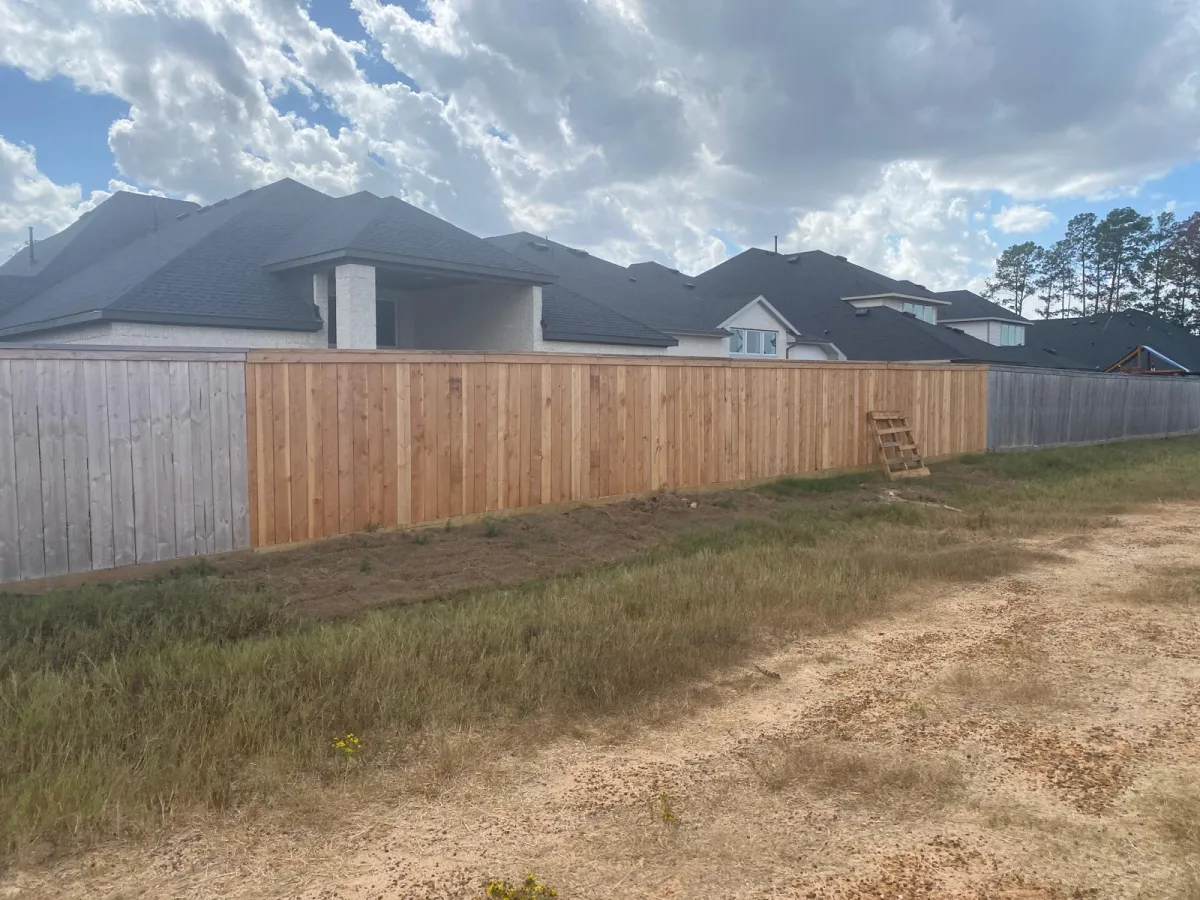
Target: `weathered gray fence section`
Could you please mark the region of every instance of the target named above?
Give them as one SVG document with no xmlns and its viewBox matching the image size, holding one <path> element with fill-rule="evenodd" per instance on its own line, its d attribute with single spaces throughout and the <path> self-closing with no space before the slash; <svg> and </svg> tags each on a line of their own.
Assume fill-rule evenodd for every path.
<svg viewBox="0 0 1200 900">
<path fill-rule="evenodd" d="M 245 353 L 200 351 L 134 351 L 32 348 L 0 350 L 0 582 L 57 575 L 231 550 L 249 546 L 245 374 Z"/>
<path fill-rule="evenodd" d="M 993 367 L 988 374 L 988 448 L 994 450 L 1091 443 L 1135 437 L 1148 437 L 1200 432 L 1200 379 L 1164 376 L 1142 376 Z"/>
</svg>

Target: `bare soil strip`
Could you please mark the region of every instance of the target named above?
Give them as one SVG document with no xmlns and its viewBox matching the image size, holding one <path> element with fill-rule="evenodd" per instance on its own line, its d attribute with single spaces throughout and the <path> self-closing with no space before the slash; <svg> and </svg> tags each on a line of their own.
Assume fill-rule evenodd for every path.
<svg viewBox="0 0 1200 900">
<path fill-rule="evenodd" d="M 906 613 L 848 634 L 805 640 L 709 684 L 710 704 L 661 725 L 632 726 L 624 736 L 586 732 L 450 781 L 448 790 L 423 798 L 407 790 L 365 805 L 328 811 L 346 822 L 343 841 L 308 845 L 302 832 L 253 829 L 243 836 L 196 833 L 134 855 L 90 854 L 53 871 L 0 878 L 0 897 L 306 897 L 315 900 L 478 898 L 487 876 L 515 879 L 532 870 L 567 898 L 633 897 L 824 898 L 1189 898 L 1200 896 L 1200 837 L 1189 823 L 1200 795 L 1200 604 L 1170 601 L 1163 586 L 1194 576 L 1200 561 L 1200 507 L 1176 505 L 1127 516 L 1087 539 L 1061 535 L 1028 542 L 1031 550 L 1058 552 L 1062 561 L 937 597 Z"/>
</svg>

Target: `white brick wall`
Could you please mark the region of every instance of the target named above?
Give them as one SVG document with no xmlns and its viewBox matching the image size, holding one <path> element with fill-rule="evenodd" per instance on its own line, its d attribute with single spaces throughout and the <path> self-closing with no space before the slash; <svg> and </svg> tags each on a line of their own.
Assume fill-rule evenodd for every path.
<svg viewBox="0 0 1200 900">
<path fill-rule="evenodd" d="M 375 267 L 352 264 L 336 266 L 335 274 L 336 309 L 337 315 L 336 332 L 337 346 L 341 349 L 376 349 L 376 288 Z"/>
<path fill-rule="evenodd" d="M 0 346 L 38 344 L 83 344 L 99 346 L 135 346 L 250 349 L 321 349 L 326 347 L 325 332 L 295 332 L 268 330 L 122 323 L 107 323 L 99 326 L 85 326 L 53 332 L 46 332 L 16 340 L 0 342 Z"/>
</svg>

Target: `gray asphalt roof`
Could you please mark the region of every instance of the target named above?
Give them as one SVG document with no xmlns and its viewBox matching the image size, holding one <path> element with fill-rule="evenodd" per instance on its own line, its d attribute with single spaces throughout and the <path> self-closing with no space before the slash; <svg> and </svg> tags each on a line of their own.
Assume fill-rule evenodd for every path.
<svg viewBox="0 0 1200 900">
<path fill-rule="evenodd" d="M 319 329 L 320 321 L 303 271 L 269 272 L 265 264 L 299 248 L 354 254 L 391 246 L 393 255 L 426 260 L 443 270 L 538 284 L 554 280 L 552 276 L 455 227 L 398 200 L 359 194 L 337 200 L 288 178 L 201 209 L 186 203 L 183 215 L 158 220 L 157 229 L 133 233 L 108 228 L 109 219 L 125 222 L 122 194 L 115 195 L 92 212 L 69 240 L 59 240 L 41 275 L 30 278 L 0 276 L 0 336 L 27 333 L 75 323 L 102 320 L 218 325 L 304 331 Z M 147 221 L 145 201 L 139 200 L 142 220 Z M 313 235 L 329 233 L 319 243 Z"/>
<path fill-rule="evenodd" d="M 543 338 L 547 340 L 662 347 L 678 345 L 677 340 L 640 322 L 622 315 L 558 284 L 543 286 Z"/>
<path fill-rule="evenodd" d="M 641 322 L 661 333 L 720 336 L 727 334 L 719 326 L 753 298 L 716 296 L 702 290 L 694 279 L 656 263 L 636 264 L 627 268 L 580 250 L 524 232 L 487 239 L 507 251 L 556 274 L 562 286 L 626 317 Z"/>
<path fill-rule="evenodd" d="M 173 222 L 176 216 L 200 208 L 194 203 L 120 191 L 116 192 L 98 206 L 84 214 L 71 225 L 54 235 L 42 238 L 35 234 L 34 264 L 30 264 L 28 247 L 24 248 L 0 266 L 0 317 L 39 293 L 106 258 L 122 247 L 157 228 L 165 228 Z"/>
<path fill-rule="evenodd" d="M 712 293 L 761 294 L 808 337 L 832 341 L 851 360 L 909 361 L 936 360 L 988 361 L 1059 367 L 1081 367 L 1064 356 L 1026 347 L 995 347 L 947 326 L 934 326 L 887 307 L 856 310 L 840 298 L 892 293 L 937 299 L 934 293 L 911 282 L 901 282 L 856 265 L 843 258 L 818 251 L 790 254 L 779 254 L 751 248 L 697 277 L 699 286 Z"/>
<path fill-rule="evenodd" d="M 1195 372 L 1200 373 L 1200 338 L 1175 324 L 1141 311 L 1129 310 L 1123 312 L 1065 319 L 1035 320 L 1027 330 L 1027 343 L 1040 348 L 1048 348 L 1081 361 L 1092 368 L 1103 370 L 1114 364 L 1138 346 L 1148 346 Z"/>
<path fill-rule="evenodd" d="M 391 259 L 401 258 L 447 264 L 459 270 L 467 267 L 507 274 L 532 283 L 551 283 L 546 271 L 485 241 L 427 212 L 393 197 L 380 198 L 366 191 L 329 200 L 322 215 L 310 220 L 263 262 L 277 268 L 335 254 L 353 257 Z"/>
<path fill-rule="evenodd" d="M 949 301 L 952 305 L 939 311 L 939 321 L 975 319 L 1001 319 L 1013 322 L 1029 322 L 1025 318 L 968 290 L 940 291 L 935 296 L 939 299 Z"/>
</svg>

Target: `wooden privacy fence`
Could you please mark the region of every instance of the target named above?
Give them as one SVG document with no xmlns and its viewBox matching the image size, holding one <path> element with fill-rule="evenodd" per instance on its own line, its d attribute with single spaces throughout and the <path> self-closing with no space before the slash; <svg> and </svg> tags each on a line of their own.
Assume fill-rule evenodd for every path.
<svg viewBox="0 0 1200 900">
<path fill-rule="evenodd" d="M 1012 449 L 1090 443 L 1134 437 L 1148 437 L 1200 432 L 1200 379 L 1190 377 L 1125 375 L 992 367 L 988 375 L 988 449 Z"/>
<path fill-rule="evenodd" d="M 1200 380 L 974 366 L 754 361 L 707 359 L 369 352 L 183 351 L 0 348 L 0 581 L 12 581 L 332 536 L 378 526 L 417 524 L 461 515 L 870 465 L 875 461 L 868 411 L 905 411 L 926 456 L 1200 431 Z"/>
<path fill-rule="evenodd" d="M 546 356 L 444 355 L 389 353 L 251 351 L 246 367 L 252 544 L 262 546 L 477 513 L 650 491 L 869 465 L 873 459 L 866 414 L 870 409 L 893 408 L 907 410 L 929 457 L 982 450 L 986 442 L 987 375 L 985 367 Z"/>
<path fill-rule="evenodd" d="M 79 572 L 249 547 L 250 526 L 247 508 L 244 353 L 0 349 L 0 582 Z"/>
</svg>

